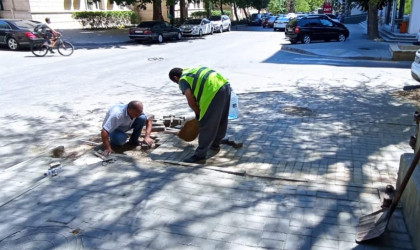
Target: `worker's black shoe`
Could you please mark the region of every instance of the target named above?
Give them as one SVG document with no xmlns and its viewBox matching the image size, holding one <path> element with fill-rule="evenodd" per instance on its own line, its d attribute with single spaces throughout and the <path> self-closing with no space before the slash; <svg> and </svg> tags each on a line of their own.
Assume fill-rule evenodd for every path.
<svg viewBox="0 0 420 250">
<path fill-rule="evenodd" d="M 195 155 L 194 155 L 191 157 L 183 160 L 183 162 L 188 163 L 193 163 L 202 164 L 206 163 L 206 161 L 205 157 L 199 157 Z"/>
</svg>

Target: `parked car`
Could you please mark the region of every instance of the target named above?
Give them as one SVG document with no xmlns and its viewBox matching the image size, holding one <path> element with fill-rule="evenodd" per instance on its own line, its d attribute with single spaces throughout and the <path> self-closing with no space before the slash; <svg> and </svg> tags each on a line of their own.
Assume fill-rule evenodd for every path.
<svg viewBox="0 0 420 250">
<path fill-rule="evenodd" d="M 252 14 L 248 23 L 248 25 L 255 25 L 259 26 L 262 25 L 262 14 L 258 13 L 253 13 L 255 14 Z"/>
<path fill-rule="evenodd" d="M 138 41 L 155 41 L 161 44 L 164 40 L 171 39 L 175 39 L 179 40 L 183 37 L 180 29 L 173 26 L 167 22 L 163 21 L 145 21 L 142 22 L 134 28 L 130 28 L 129 33 L 129 38 Z"/>
<path fill-rule="evenodd" d="M 289 18 L 285 16 L 282 16 L 278 17 L 275 21 L 273 25 L 274 31 L 280 30 L 280 29 L 284 30 L 286 26 L 289 21 Z"/>
<path fill-rule="evenodd" d="M 191 36 L 189 35 L 196 36 L 201 36 L 207 34 L 213 34 L 213 26 L 209 19 L 204 18 L 202 19 L 194 19 L 186 20 L 183 25 L 179 26 L 182 33 L 182 35 L 187 36 Z"/>
<path fill-rule="evenodd" d="M 420 49 L 416 51 L 415 59 L 412 64 L 411 67 L 411 74 L 414 79 L 420 82 Z"/>
<path fill-rule="evenodd" d="M 45 39 L 37 37 L 34 31 L 35 27 L 41 23 L 36 21 L 31 20 L 9 19 L 0 19 L 0 44 L 5 44 L 11 50 L 17 50 L 23 47 L 29 47 L 34 40 L 39 40 L 43 41 Z"/>
<path fill-rule="evenodd" d="M 302 43 L 309 44 L 313 40 L 325 40 L 323 41 L 337 40 L 341 42 L 345 41 L 349 36 L 349 31 L 343 24 L 335 22 L 330 19 L 324 15 L 310 15 L 304 17 L 291 19 L 286 26 L 285 33 L 286 36 L 292 44 L 301 41 Z"/>
<path fill-rule="evenodd" d="M 217 31 L 221 33 L 224 31 L 230 31 L 231 29 L 231 22 L 230 18 L 226 15 L 223 15 L 219 16 L 210 16 L 210 20 L 213 25 L 214 29 L 214 31 Z"/>
</svg>

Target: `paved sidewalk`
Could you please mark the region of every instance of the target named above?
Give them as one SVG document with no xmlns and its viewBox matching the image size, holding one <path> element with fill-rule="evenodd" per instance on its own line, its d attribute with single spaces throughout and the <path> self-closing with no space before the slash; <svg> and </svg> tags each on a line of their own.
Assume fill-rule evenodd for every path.
<svg viewBox="0 0 420 250">
<path fill-rule="evenodd" d="M 247 93 L 239 95 L 243 112 L 239 120 L 232 121 L 229 127 L 229 134 L 244 142 L 244 148 L 237 150 L 222 144 L 222 149 L 206 166 L 188 167 L 162 163 L 157 160 L 180 160 L 192 153 L 196 142 L 185 144 L 172 135 L 161 135 L 162 146 L 151 152 L 150 159 L 137 150 L 127 151 L 125 155 L 114 155 L 117 162 L 106 164 L 92 154 L 93 147 L 79 149 L 85 153 L 75 158 L 59 159 L 44 155 L 4 171 L 0 177 L 4 188 L 0 201 L 0 249 L 49 249 L 53 248 L 80 249 L 326 249 L 413 249 L 400 208 L 396 212 L 385 235 L 379 240 L 359 245 L 354 242 L 359 217 L 380 209 L 381 191 L 386 184 L 395 183 L 399 157 L 402 153 L 411 151 L 405 142 L 414 127 L 404 115 L 411 105 L 390 105 L 390 95 L 378 95 L 371 105 L 353 100 L 360 98 L 366 89 L 357 91 L 335 90 L 335 96 L 331 96 L 328 89 L 308 91 L 302 89 L 297 99 L 288 92 Z M 56 177 L 42 178 L 50 163 L 61 160 L 64 170 Z M 387 117 L 383 116 L 381 110 L 387 110 Z"/>
</svg>

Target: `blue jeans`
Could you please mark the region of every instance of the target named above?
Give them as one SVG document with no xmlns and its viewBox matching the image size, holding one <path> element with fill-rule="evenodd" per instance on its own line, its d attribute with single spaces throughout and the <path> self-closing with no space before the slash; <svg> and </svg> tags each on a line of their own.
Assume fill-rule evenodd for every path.
<svg viewBox="0 0 420 250">
<path fill-rule="evenodd" d="M 133 129 L 133 132 L 131 136 L 129 141 L 132 143 L 137 143 L 139 138 L 141 134 L 142 129 L 145 124 L 147 119 L 146 115 L 143 114 L 134 120 L 133 124 L 131 125 L 131 129 Z M 111 144 L 115 145 L 120 146 L 125 144 L 128 136 L 127 137 L 126 131 L 122 131 L 117 129 L 118 130 L 116 130 L 109 134 Z"/>
</svg>

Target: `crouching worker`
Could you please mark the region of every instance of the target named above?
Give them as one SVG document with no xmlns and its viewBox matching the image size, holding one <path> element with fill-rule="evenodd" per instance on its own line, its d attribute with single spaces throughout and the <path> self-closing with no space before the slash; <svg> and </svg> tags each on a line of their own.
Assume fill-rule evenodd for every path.
<svg viewBox="0 0 420 250">
<path fill-rule="evenodd" d="M 184 160 L 184 162 L 193 163 L 205 163 L 208 149 L 218 151 L 220 148 L 220 142 L 225 137 L 227 130 L 231 90 L 227 79 L 218 73 L 206 67 L 197 67 L 184 69 L 178 68 L 173 68 L 169 73 L 169 78 L 174 82 L 178 84 L 181 91 L 185 96 L 190 107 L 195 113 L 196 117 L 199 121 L 199 135 L 198 139 L 199 144 L 192 157 Z"/>
<path fill-rule="evenodd" d="M 111 145 L 121 146 L 126 143 L 128 136 L 126 132 L 133 129 L 131 136 L 128 143 L 134 146 L 140 145 L 139 139 L 144 125 L 146 126 L 146 133 L 143 141 L 150 146 L 154 142 L 150 137 L 152 129 L 152 124 L 153 116 L 148 117 L 143 112 L 143 104 L 139 101 L 132 101 L 127 104 L 119 104 L 112 106 L 106 115 L 102 125 L 101 136 L 104 147 L 104 155 L 106 156 L 114 152 Z"/>
</svg>

